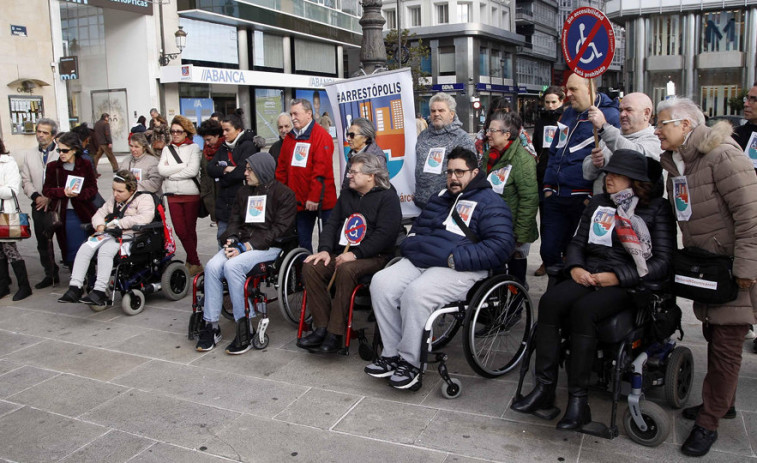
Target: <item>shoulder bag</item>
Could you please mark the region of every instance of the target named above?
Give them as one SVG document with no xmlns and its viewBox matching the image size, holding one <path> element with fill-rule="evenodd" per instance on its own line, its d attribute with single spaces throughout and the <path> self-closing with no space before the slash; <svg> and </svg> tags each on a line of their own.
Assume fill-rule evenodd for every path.
<svg viewBox="0 0 757 463">
<path fill-rule="evenodd" d="M 697 247 L 686 247 L 676 251 L 673 259 L 674 269 L 674 281 L 673 290 L 676 296 L 690 299 L 696 302 L 711 304 L 723 304 L 735 300 L 738 296 L 739 289 L 732 271 L 734 257 L 715 254 Z"/>
<path fill-rule="evenodd" d="M 22 240 L 31 237 L 31 232 L 29 218 L 28 214 L 20 212 L 20 207 L 15 192 L 11 190 L 13 199 L 15 203 L 16 211 L 10 213 L 2 212 L 5 210 L 4 205 L 5 200 L 0 200 L 0 239 Z"/>
<path fill-rule="evenodd" d="M 209 212 L 205 206 L 204 202 L 201 197 L 199 202 L 198 217 L 200 218 L 204 218 L 208 216 Z M 173 145 L 168 144 L 168 147 L 175 160 L 178 164 L 182 164 L 183 162 L 176 151 Z M 199 180 L 195 176 L 191 180 L 194 182 L 198 189 L 198 192 L 202 192 Z"/>
</svg>

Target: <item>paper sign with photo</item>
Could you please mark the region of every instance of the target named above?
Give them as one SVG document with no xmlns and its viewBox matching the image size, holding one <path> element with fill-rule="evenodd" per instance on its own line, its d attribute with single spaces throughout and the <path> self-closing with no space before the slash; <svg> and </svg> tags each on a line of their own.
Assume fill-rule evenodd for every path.
<svg viewBox="0 0 757 463">
<path fill-rule="evenodd" d="M 557 126 L 544 126 L 543 136 L 542 149 L 551 147 L 551 145 L 557 132 Z"/>
<path fill-rule="evenodd" d="M 89 237 L 86 243 L 89 246 L 94 249 L 98 249 L 101 246 L 107 241 L 114 238 L 112 236 L 107 234 L 102 233 L 98 233 Z"/>
<path fill-rule="evenodd" d="M 299 142 L 294 146 L 293 154 L 291 160 L 291 166 L 300 167 L 306 167 L 307 165 L 309 155 L 310 145 L 309 143 Z"/>
<path fill-rule="evenodd" d="M 257 195 L 253 196 L 249 196 L 246 210 L 245 223 L 265 223 L 266 195 Z"/>
<path fill-rule="evenodd" d="M 753 132 L 746 146 L 745 153 L 752 162 L 754 167 L 757 169 L 757 132 Z"/>
<path fill-rule="evenodd" d="M 446 147 L 439 147 L 435 148 L 430 149 L 424 165 L 423 172 L 427 173 L 436 174 L 441 174 L 442 172 L 443 163 L 446 150 Z"/>
<path fill-rule="evenodd" d="M 491 172 L 487 177 L 487 179 L 491 185 L 494 192 L 498 194 L 502 194 L 504 190 L 505 185 L 509 177 L 513 165 L 508 165 L 501 168 Z"/>
<path fill-rule="evenodd" d="M 137 182 L 140 182 L 142 179 L 142 169 L 140 168 L 131 168 L 131 172 L 134 176 Z"/>
<path fill-rule="evenodd" d="M 456 208 L 458 213 L 465 224 L 469 226 L 472 216 L 477 205 L 476 201 L 465 200 L 457 201 Z M 459 227 L 452 216 L 451 210 L 447 218 L 444 223 L 446 230 L 464 237 L 465 234 Z"/>
<path fill-rule="evenodd" d="M 66 182 L 66 188 L 69 188 L 73 193 L 80 194 L 82 190 L 84 179 L 84 177 L 68 175 Z"/>
</svg>

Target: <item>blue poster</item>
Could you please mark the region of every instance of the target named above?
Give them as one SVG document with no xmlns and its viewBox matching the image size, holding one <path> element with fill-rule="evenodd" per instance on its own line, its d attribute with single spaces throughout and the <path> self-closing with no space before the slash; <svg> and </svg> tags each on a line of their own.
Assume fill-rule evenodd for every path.
<svg viewBox="0 0 757 463">
<path fill-rule="evenodd" d="M 210 98 L 180 98 L 180 111 L 181 115 L 187 118 L 194 123 L 195 127 L 198 127 L 205 120 L 209 119 L 214 110 L 214 101 Z M 202 149 L 204 145 L 204 141 L 199 135 L 195 135 L 193 140 Z"/>
</svg>

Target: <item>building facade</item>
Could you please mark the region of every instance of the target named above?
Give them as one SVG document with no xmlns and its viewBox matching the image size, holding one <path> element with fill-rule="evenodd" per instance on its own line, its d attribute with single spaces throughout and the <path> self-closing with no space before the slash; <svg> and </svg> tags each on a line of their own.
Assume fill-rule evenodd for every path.
<svg viewBox="0 0 757 463">
<path fill-rule="evenodd" d="M 627 48 L 623 76 L 628 91 L 640 91 L 649 95 L 656 103 L 672 93 L 693 98 L 708 116 L 740 114 L 740 92 L 751 87 L 756 80 L 757 32 L 757 0 L 695 0 L 681 0 L 673 4 L 664 0 L 612 0 L 607 2 L 606 13 L 615 22 L 625 27 Z"/>
</svg>

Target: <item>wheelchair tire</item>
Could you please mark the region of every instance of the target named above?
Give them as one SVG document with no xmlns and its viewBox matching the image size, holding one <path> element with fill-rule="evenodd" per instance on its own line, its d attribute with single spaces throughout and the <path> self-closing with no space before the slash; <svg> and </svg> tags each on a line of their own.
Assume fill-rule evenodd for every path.
<svg viewBox="0 0 757 463">
<path fill-rule="evenodd" d="M 641 431 L 633 420 L 629 409 L 626 408 L 623 419 L 623 424 L 626 434 L 636 443 L 649 447 L 655 447 L 663 443 L 670 433 L 671 427 L 670 419 L 666 412 L 657 404 L 649 401 L 641 402 L 642 416 L 647 426 L 647 431 Z"/>
<path fill-rule="evenodd" d="M 463 346 L 466 360 L 476 373 L 487 378 L 495 378 L 513 370 L 525 354 L 532 325 L 533 307 L 532 301 L 525 287 L 507 275 L 497 275 L 484 282 L 474 294 L 466 312 L 463 335 Z"/>
<path fill-rule="evenodd" d="M 691 390 L 691 386 L 693 378 L 693 357 L 691 351 L 686 347 L 679 346 L 673 350 L 666 363 L 665 369 L 664 390 L 666 400 L 670 406 L 676 409 L 680 409 L 687 403 Z"/>
<path fill-rule="evenodd" d="M 440 389 L 443 397 L 447 399 L 456 399 L 461 395 L 462 391 L 462 385 L 461 381 L 457 378 L 450 378 L 453 384 L 449 386 L 446 382 L 442 382 Z"/>
<path fill-rule="evenodd" d="M 260 350 L 264 349 L 268 346 L 269 342 L 269 339 L 268 334 L 264 334 L 264 339 L 262 343 L 260 342 L 259 338 L 258 333 L 254 333 L 253 335 L 252 344 L 255 349 Z"/>
<path fill-rule="evenodd" d="M 121 301 L 121 307 L 123 312 L 127 315 L 132 316 L 141 313 L 145 307 L 145 296 L 142 291 L 135 289 L 124 294 Z"/>
<path fill-rule="evenodd" d="M 299 247 L 289 252 L 285 257 L 280 268 L 278 279 L 277 294 L 279 307 L 284 319 L 295 325 L 299 324 L 301 308 L 304 294 L 304 281 L 302 275 L 302 264 L 305 258 L 311 254 L 307 249 Z"/>
<path fill-rule="evenodd" d="M 189 289 L 190 276 L 188 271 L 184 264 L 175 260 L 167 266 L 162 273 L 161 278 L 161 283 L 162 293 L 170 300 L 176 301 L 182 299 L 187 293 Z"/>
</svg>

